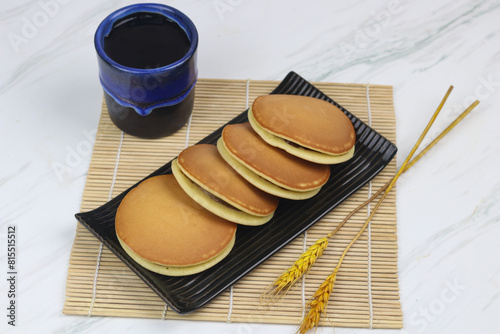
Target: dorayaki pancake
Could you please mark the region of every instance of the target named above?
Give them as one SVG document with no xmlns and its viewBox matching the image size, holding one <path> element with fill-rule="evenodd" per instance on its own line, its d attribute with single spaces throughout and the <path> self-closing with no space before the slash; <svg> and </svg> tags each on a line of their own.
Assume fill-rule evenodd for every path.
<svg viewBox="0 0 500 334">
<path fill-rule="evenodd" d="M 222 136 L 218 143 L 218 149 L 224 159 L 239 173 L 255 186 L 274 195 L 291 199 L 303 199 L 313 197 L 328 180 L 330 175 L 330 166 L 318 164 L 301 159 L 273 146 L 268 145 L 252 128 L 249 123 L 227 125 L 223 130 Z"/>
<path fill-rule="evenodd" d="M 223 219 L 206 210 L 188 196 L 181 188 L 173 175 L 162 175 L 149 178 L 142 182 L 124 197 L 117 211 L 115 219 L 115 227 L 117 236 L 125 251 L 139 264 L 148 269 L 161 274 L 174 276 L 194 274 L 214 265 L 223 259 L 230 251 L 234 243 L 236 228 L 236 224 Z"/>
<path fill-rule="evenodd" d="M 291 154 L 298 156 L 304 159 L 318 163 L 329 164 L 344 162 L 354 155 L 355 131 L 352 123 L 346 115 L 338 108 L 332 104 L 322 100 L 306 96 L 284 95 L 266 95 L 257 97 L 254 101 L 249 111 L 249 122 L 257 133 L 269 144 L 285 150 Z"/>
<path fill-rule="evenodd" d="M 208 210 L 232 222 L 247 225 L 262 225 L 271 219 L 277 207 L 279 199 L 255 187 L 236 172 L 220 155 L 215 145 L 199 144 L 190 147 L 181 152 L 176 160 L 172 161 L 172 172 L 181 186 L 193 199 Z"/>
</svg>

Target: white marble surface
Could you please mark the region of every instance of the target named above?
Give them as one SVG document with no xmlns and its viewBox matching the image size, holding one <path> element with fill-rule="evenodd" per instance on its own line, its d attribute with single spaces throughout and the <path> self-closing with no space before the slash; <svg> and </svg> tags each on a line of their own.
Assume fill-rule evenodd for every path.
<svg viewBox="0 0 500 334">
<path fill-rule="evenodd" d="M 500 4 L 497 0 L 413 1 L 298 1 L 193 0 L 166 2 L 184 11 L 193 19 L 200 33 L 199 60 L 199 77 L 210 78 L 280 80 L 292 69 L 311 81 L 393 84 L 397 125 L 398 161 L 400 165 L 450 84 L 456 87 L 436 125 L 440 129 L 477 97 L 482 102 L 474 112 L 398 182 L 399 277 L 404 320 L 404 330 L 375 330 L 376 333 L 500 333 L 500 180 L 498 172 L 500 161 L 500 66 Z M 92 38 L 98 23 L 110 12 L 133 1 L 63 0 L 18 1 L 3 0 L 0 4 L 0 127 L 2 163 L 0 169 L 0 278 L 0 332 L 37 333 L 295 333 L 295 326 L 215 323 L 67 316 L 62 314 L 66 276 L 75 227 L 74 213 L 78 211 L 90 158 L 92 137 L 97 125 L 102 95 L 97 76 L 97 67 Z M 7 325 L 6 236 L 8 223 L 18 226 L 18 315 L 16 328 Z M 68 158 L 72 167 L 58 174 L 54 168 L 55 163 L 65 164 Z M 336 328 L 336 333 L 365 333 L 369 330 Z"/>
</svg>

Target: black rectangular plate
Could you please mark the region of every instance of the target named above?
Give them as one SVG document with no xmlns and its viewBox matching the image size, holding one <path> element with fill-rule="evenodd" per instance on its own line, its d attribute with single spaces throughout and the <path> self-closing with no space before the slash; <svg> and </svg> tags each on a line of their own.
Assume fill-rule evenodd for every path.
<svg viewBox="0 0 500 334">
<path fill-rule="evenodd" d="M 228 256 L 214 267 L 198 274 L 181 277 L 162 276 L 145 269 L 133 261 L 122 249 L 115 234 L 114 220 L 116 211 L 123 197 L 138 183 L 107 203 L 92 211 L 75 215 L 78 221 L 82 224 L 127 265 L 147 284 L 177 313 L 184 314 L 197 309 L 207 303 L 306 230 L 317 221 L 378 174 L 391 160 L 397 152 L 397 147 L 328 97 L 311 84 L 294 72 L 290 72 L 271 94 L 281 94 L 304 95 L 322 99 L 334 104 L 346 113 L 353 123 L 357 137 L 354 157 L 348 161 L 331 167 L 331 177 L 318 194 L 310 199 L 301 201 L 281 200 L 278 208 L 272 220 L 266 224 L 258 227 L 238 226 L 235 246 Z M 224 126 L 203 139 L 200 143 L 216 144 Z M 171 163 L 169 162 L 147 177 L 171 173 Z M 247 110 L 232 120 L 227 124 L 247 122 Z"/>
</svg>

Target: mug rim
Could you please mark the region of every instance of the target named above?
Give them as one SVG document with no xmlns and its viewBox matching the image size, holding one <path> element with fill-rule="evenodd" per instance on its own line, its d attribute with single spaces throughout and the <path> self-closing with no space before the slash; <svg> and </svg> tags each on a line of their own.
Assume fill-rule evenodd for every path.
<svg viewBox="0 0 500 334">
<path fill-rule="evenodd" d="M 197 49 L 198 41 L 198 33 L 196 27 L 189 17 L 177 9 L 167 5 L 152 3 L 145 3 L 143 4 L 134 4 L 120 8 L 107 16 L 99 25 L 94 36 L 94 44 L 99 57 L 116 69 L 127 72 L 137 74 L 150 74 L 156 72 L 161 72 L 175 69 L 187 63 L 192 57 Z M 131 14 L 138 13 L 153 13 L 160 14 L 174 21 L 179 27 L 185 31 L 190 41 L 190 48 L 182 58 L 170 64 L 159 67 L 145 69 L 126 66 L 119 63 L 110 58 L 104 50 L 104 37 L 109 34 L 115 22 Z"/>
</svg>

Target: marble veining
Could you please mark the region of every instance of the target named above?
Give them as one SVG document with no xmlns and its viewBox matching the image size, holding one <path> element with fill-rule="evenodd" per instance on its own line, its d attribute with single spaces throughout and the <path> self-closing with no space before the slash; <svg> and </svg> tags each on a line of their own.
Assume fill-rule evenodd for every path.
<svg viewBox="0 0 500 334">
<path fill-rule="evenodd" d="M 379 333 L 496 333 L 500 331 L 500 241 L 500 179 L 497 172 L 500 159 L 499 107 L 500 103 L 500 4 L 497 0 L 415 1 L 394 0 L 374 1 L 312 1 L 179 0 L 165 2 L 182 10 L 196 23 L 200 36 L 198 65 L 200 78 L 280 80 L 292 69 L 310 81 L 383 84 L 393 86 L 397 126 L 398 166 L 402 163 L 450 84 L 456 87 L 429 136 L 428 142 L 476 98 L 482 102 L 461 124 L 398 181 L 397 196 L 400 291 L 405 327 L 401 330 L 375 330 Z M 296 328 L 288 325 L 245 324 L 65 316 L 62 311 L 68 262 L 76 225 L 73 215 L 79 208 L 99 116 L 102 94 L 98 79 L 93 37 L 97 25 L 108 13 L 134 1 L 6 0 L 0 3 L 0 123 L 2 163 L 0 170 L 0 267 L 5 276 L 7 271 L 6 238 L 7 225 L 16 224 L 19 233 L 18 327 L 9 326 L 3 313 L 0 322 L 0 333 L 126 333 L 294 333 Z M 336 328 L 335 333 L 369 333 L 366 329 Z M 0 309 L 5 310 L 6 292 L 4 283 L 0 286 Z M 331 333 L 333 329 L 325 327 L 317 332 Z"/>
</svg>

